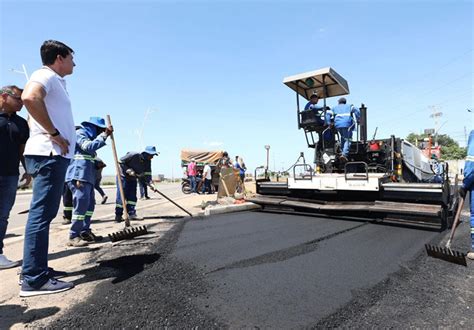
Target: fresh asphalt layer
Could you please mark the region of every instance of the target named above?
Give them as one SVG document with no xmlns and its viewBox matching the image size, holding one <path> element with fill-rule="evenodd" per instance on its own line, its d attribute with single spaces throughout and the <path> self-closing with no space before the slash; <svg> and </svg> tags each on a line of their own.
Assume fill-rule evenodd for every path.
<svg viewBox="0 0 474 330">
<path fill-rule="evenodd" d="M 242 212 L 188 220 L 176 220 L 176 224 L 161 241 L 149 248 L 149 254 L 124 257 L 101 263 L 93 274 L 99 278 L 116 278 L 112 281 L 99 284 L 90 299 L 72 309 L 51 327 L 153 327 L 168 326 L 180 328 L 203 327 L 269 327 L 273 328 L 326 327 L 367 324 L 352 322 L 364 315 L 363 311 L 389 296 L 390 287 L 387 278 L 403 270 L 415 260 L 427 259 L 423 254 L 424 243 L 437 242 L 443 235 L 436 232 L 346 220 L 256 212 Z M 369 305 L 365 306 L 357 299 L 363 292 L 371 292 Z M 405 287 L 406 293 L 398 292 L 397 299 L 401 300 L 420 288 Z M 432 264 L 441 264 L 428 258 L 428 266 L 422 272 L 429 272 Z M 421 285 L 410 277 L 402 282 Z M 403 314 L 397 317 L 403 321 L 397 325 L 406 325 Z M 448 271 L 453 267 L 443 265 L 442 271 Z M 389 315 L 381 306 L 377 312 Z M 383 320 L 382 325 L 388 326 L 391 320 Z M 427 322 L 425 326 L 438 324 Z M 456 311 L 465 312 L 456 306 Z"/>
</svg>

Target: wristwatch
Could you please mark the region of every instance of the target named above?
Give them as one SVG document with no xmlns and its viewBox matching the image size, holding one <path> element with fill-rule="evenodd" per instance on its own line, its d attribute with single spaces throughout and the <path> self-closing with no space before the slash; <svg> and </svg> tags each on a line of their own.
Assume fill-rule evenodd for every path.
<svg viewBox="0 0 474 330">
<path fill-rule="evenodd" d="M 58 129 L 55 129 L 55 132 L 51 134 L 50 135 L 50 136 L 55 137 L 59 135 L 60 135 L 60 133 Z"/>
</svg>

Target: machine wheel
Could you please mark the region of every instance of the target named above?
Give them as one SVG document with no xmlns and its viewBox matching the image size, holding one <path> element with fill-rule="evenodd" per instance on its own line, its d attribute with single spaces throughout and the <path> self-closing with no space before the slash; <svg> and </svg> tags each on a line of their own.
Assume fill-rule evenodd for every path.
<svg viewBox="0 0 474 330">
<path fill-rule="evenodd" d="M 184 194 L 190 194 L 191 192 L 191 187 L 189 183 L 183 183 L 182 185 L 182 189 L 181 189 Z"/>
</svg>

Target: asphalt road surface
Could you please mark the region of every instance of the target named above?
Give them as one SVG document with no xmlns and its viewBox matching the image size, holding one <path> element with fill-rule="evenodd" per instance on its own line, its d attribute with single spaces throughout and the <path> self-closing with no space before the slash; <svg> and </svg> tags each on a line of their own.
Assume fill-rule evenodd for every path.
<svg viewBox="0 0 474 330">
<path fill-rule="evenodd" d="M 432 317 L 441 316 L 439 310 L 433 309 L 429 312 L 415 307 L 433 303 L 428 296 L 412 305 L 398 302 L 425 288 L 433 265 L 441 265 L 436 271 L 436 280 L 454 268 L 450 264 L 434 261 L 423 254 L 423 244 L 438 241 L 443 234 L 431 231 L 345 220 L 256 212 L 247 212 L 213 216 L 205 219 L 177 220 L 177 225 L 156 245 L 150 247 L 149 254 L 117 259 L 113 261 L 114 267 L 97 268 L 98 278 L 115 277 L 115 281 L 100 283 L 89 300 L 75 307 L 52 327 L 160 327 L 167 326 L 180 328 L 203 327 L 259 327 L 282 328 L 351 326 L 369 326 L 378 317 L 381 326 L 408 326 L 406 315 L 412 314 L 412 320 L 424 320 L 419 326 L 453 325 L 455 320 L 446 319 L 446 323 L 435 323 Z M 435 299 L 439 308 L 444 308 L 440 303 L 444 302 L 462 316 L 464 311 L 441 290 L 442 300 Z M 366 311 L 384 298 L 389 300 L 368 318 Z M 469 274 L 465 267 L 459 266 L 454 274 L 464 282 Z M 470 299 L 473 292 L 457 291 L 457 298 Z M 390 293 L 396 291 L 396 307 L 390 305 Z M 399 283 L 392 287 L 393 280 L 386 280 L 398 273 Z M 424 265 L 422 271 L 412 271 L 419 263 Z M 443 282 L 436 284 L 442 288 L 449 287 Z M 469 319 L 465 317 L 460 324 L 466 325 Z M 396 316 L 389 314 L 393 310 Z"/>
</svg>

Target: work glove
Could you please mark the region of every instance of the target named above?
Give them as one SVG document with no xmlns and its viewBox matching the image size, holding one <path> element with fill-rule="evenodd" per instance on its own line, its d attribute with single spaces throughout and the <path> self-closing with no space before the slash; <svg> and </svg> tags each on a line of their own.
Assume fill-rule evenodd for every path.
<svg viewBox="0 0 474 330">
<path fill-rule="evenodd" d="M 134 170 L 132 169 L 128 169 L 126 170 L 126 174 L 128 174 L 130 176 L 136 176 L 136 174 Z"/>
<path fill-rule="evenodd" d="M 462 186 L 458 189 L 460 197 L 463 199 L 465 198 L 467 192 L 465 188 L 463 187 L 465 186 Z"/>
<path fill-rule="evenodd" d="M 104 132 L 107 137 L 111 135 L 113 132 L 114 131 L 113 126 L 108 126 L 105 130 Z"/>
</svg>

